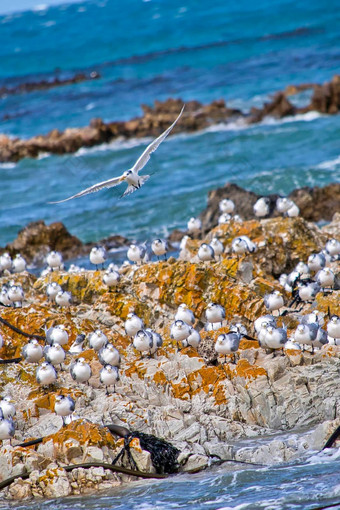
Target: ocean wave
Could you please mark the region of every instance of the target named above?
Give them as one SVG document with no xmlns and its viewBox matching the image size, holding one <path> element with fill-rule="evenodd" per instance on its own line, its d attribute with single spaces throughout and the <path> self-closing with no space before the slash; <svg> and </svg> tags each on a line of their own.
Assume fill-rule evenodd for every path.
<svg viewBox="0 0 340 510">
<path fill-rule="evenodd" d="M 339 156 L 334 159 L 325 161 L 317 165 L 317 168 L 329 170 L 334 170 L 339 164 L 340 166 L 340 156 Z"/>
</svg>

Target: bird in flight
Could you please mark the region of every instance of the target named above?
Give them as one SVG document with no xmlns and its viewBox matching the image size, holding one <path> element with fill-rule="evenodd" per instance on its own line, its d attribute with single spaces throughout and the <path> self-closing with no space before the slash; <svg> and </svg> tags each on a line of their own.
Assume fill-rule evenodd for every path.
<svg viewBox="0 0 340 510">
<path fill-rule="evenodd" d="M 150 143 L 136 162 L 133 167 L 127 170 L 120 176 L 95 184 L 88 188 L 72 196 L 62 200 L 54 202 L 49 202 L 52 204 L 60 203 L 98 191 L 104 188 L 109 188 L 114 187 L 125 181 L 129 185 L 122 196 L 122 197 L 130 194 L 141 187 L 149 178 L 149 175 L 140 176 L 139 173 L 149 161 L 151 154 L 155 151 L 168 135 L 171 131 L 182 115 L 185 105 L 184 106 L 176 119 L 160 136 Z"/>
</svg>

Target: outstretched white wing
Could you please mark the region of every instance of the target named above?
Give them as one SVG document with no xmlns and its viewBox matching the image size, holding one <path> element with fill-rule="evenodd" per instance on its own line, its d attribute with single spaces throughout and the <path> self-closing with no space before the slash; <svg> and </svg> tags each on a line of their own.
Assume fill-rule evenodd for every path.
<svg viewBox="0 0 340 510">
<path fill-rule="evenodd" d="M 149 160 L 151 155 L 158 147 L 167 136 L 173 128 L 182 115 L 185 106 L 184 104 L 180 113 L 176 119 L 161 135 L 148 145 L 148 146 L 142 154 L 138 159 L 132 169 L 134 172 L 138 173 L 146 164 Z"/>
<path fill-rule="evenodd" d="M 120 177 L 113 178 L 96 184 L 72 196 L 60 201 L 52 202 L 48 202 L 51 204 L 56 204 L 68 201 L 69 200 L 76 198 L 92 193 L 96 192 L 104 188 L 110 188 L 116 186 L 121 183 L 124 179 L 123 180 L 123 176 L 118 176 Z"/>
</svg>

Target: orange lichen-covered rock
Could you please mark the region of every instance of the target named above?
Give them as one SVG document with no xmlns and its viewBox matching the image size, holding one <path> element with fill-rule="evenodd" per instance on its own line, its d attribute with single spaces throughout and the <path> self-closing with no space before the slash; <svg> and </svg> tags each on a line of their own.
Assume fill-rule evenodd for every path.
<svg viewBox="0 0 340 510">
<path fill-rule="evenodd" d="M 61 429 L 56 433 L 49 436 L 44 440 L 52 440 L 54 445 L 62 446 L 68 439 L 74 439 L 81 444 L 85 444 L 88 446 L 93 445 L 98 447 L 107 446 L 114 448 L 116 443 L 112 435 L 107 428 L 105 428 L 93 423 L 85 422 L 82 420 L 76 420 Z"/>
</svg>

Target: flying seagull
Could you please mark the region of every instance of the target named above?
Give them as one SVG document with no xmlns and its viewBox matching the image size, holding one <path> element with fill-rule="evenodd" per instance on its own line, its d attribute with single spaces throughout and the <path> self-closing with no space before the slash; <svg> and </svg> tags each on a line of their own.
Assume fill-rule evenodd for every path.
<svg viewBox="0 0 340 510">
<path fill-rule="evenodd" d="M 122 175 L 96 184 L 70 197 L 60 201 L 54 202 L 49 202 L 52 204 L 60 203 L 89 194 L 90 193 L 96 192 L 104 188 L 109 188 L 114 187 L 125 181 L 129 185 L 122 196 L 128 195 L 132 193 L 137 189 L 138 189 L 149 179 L 149 175 L 140 176 L 138 171 L 142 170 L 149 160 L 151 155 L 159 146 L 169 134 L 182 115 L 185 105 L 184 105 L 180 113 L 176 119 L 160 136 L 150 143 L 136 162 L 133 167 L 125 171 Z"/>
</svg>

